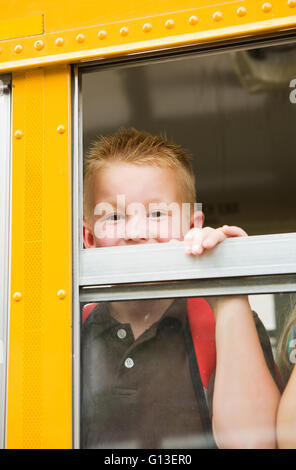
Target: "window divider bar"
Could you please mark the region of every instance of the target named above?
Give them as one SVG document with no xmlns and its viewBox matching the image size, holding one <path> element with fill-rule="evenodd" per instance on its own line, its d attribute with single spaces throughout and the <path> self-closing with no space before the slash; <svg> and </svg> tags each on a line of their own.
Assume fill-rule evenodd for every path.
<svg viewBox="0 0 296 470">
<path fill-rule="evenodd" d="M 185 255 L 183 242 L 156 244 L 144 244 L 121 247 L 85 249 L 80 251 L 80 265 L 79 286 L 86 286 L 148 282 L 182 281 L 193 279 L 210 279 L 233 278 L 245 276 L 259 276 L 289 274 L 296 274 L 296 233 L 255 236 L 227 239 L 212 250 L 199 256 Z"/>
<path fill-rule="evenodd" d="M 245 295 L 296 292 L 296 277 L 293 275 L 281 275 L 279 276 L 254 276 L 243 278 L 207 279 L 157 283 L 145 283 L 122 285 L 99 286 L 85 287 L 80 288 L 80 302 L 88 302 L 132 300 L 163 298 L 190 297 L 202 297 L 226 295 Z"/>
</svg>

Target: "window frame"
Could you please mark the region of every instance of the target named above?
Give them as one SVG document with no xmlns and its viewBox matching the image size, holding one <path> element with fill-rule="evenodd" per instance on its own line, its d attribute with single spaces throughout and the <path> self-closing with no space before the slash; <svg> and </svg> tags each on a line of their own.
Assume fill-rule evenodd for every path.
<svg viewBox="0 0 296 470">
<path fill-rule="evenodd" d="M 0 258 L 2 261 L 0 265 L 0 398 L 0 448 L 5 448 L 6 444 L 6 423 L 7 389 L 8 335 L 10 292 L 10 247 L 11 217 L 10 213 L 11 207 L 11 79 L 10 75 L 0 75 L 0 139 L 1 143 L 0 150 Z"/>
<path fill-rule="evenodd" d="M 271 289 L 276 289 L 281 291 L 288 289 L 296 289 L 296 278 L 293 283 L 293 277 L 296 273 L 296 233 L 255 236 L 227 239 L 213 251 L 204 254 L 200 257 L 194 256 L 185 256 L 182 242 L 123 247 L 80 249 L 80 265 L 79 280 L 80 290 L 85 300 L 90 300 L 95 291 L 97 300 L 104 297 L 100 289 L 110 290 L 118 286 L 123 291 L 126 285 L 140 286 L 143 297 L 155 286 L 154 295 L 161 290 L 161 285 L 171 282 L 177 282 L 179 295 L 188 295 L 188 287 L 181 287 L 184 281 L 191 281 L 193 291 L 189 290 L 190 296 L 196 295 L 195 289 L 202 295 L 222 295 L 237 294 L 240 286 L 243 293 L 256 294 L 265 293 Z M 288 288 L 286 280 L 279 280 L 281 275 L 289 275 Z M 118 272 L 118 266 L 124 266 L 124 272 Z M 265 282 L 258 281 L 264 278 Z"/>
</svg>

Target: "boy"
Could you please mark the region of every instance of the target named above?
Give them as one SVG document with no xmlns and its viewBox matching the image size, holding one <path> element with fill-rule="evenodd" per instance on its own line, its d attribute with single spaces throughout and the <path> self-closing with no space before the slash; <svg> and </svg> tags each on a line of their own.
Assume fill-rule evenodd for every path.
<svg viewBox="0 0 296 470">
<path fill-rule="evenodd" d="M 82 342 L 82 447 L 95 448 L 127 448 L 208 447 L 212 429 L 218 447 L 275 447 L 275 418 L 279 393 L 271 374 L 273 370 L 273 360 L 268 338 L 257 316 L 253 316 L 246 297 L 207 298 L 216 320 L 216 340 L 217 362 L 208 398 L 209 406 L 194 386 L 199 371 L 192 372 L 192 362 L 188 348 L 186 299 L 159 299 L 153 300 L 103 303 L 96 306 L 84 324 Z M 202 228 L 203 214 L 195 206 L 195 183 L 190 158 L 184 150 L 165 139 L 132 129 L 120 131 L 112 136 L 103 138 L 95 143 L 86 161 L 84 180 L 84 243 L 86 248 L 169 242 L 173 240 L 184 241 L 185 254 L 196 257 L 231 236 L 246 236 L 245 232 L 238 227 Z M 184 220 L 191 230 L 183 234 Z M 212 427 L 206 428 L 206 421 L 211 422 Z"/>
</svg>

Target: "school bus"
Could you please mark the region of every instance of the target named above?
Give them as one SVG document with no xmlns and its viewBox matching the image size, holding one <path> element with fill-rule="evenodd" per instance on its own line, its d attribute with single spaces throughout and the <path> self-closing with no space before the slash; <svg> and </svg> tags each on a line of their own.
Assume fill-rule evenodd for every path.
<svg viewBox="0 0 296 470">
<path fill-rule="evenodd" d="M 80 304 L 99 300 L 164 297 L 174 290 L 176 296 L 203 295 L 207 293 L 244 293 L 265 296 L 264 310 L 273 312 L 265 322 L 275 342 L 282 320 L 282 315 L 296 286 L 294 159 L 296 63 L 295 58 L 296 0 L 182 0 L 112 1 L 108 2 L 40 0 L 35 2 L 16 0 L 2 3 L 0 23 L 0 180 L 0 251 L 0 297 L 1 365 L 0 446 L 7 449 L 80 448 Z M 165 254 L 153 247 L 144 254 L 139 267 L 138 259 L 119 250 L 89 254 L 81 245 L 82 210 L 81 201 L 83 155 L 95 135 L 111 132 L 122 126 L 135 126 L 155 132 L 164 130 L 195 153 L 199 147 L 203 151 L 196 159 L 196 174 L 201 174 L 200 195 L 209 225 L 228 223 L 243 226 L 252 237 L 245 241 L 235 240 L 235 257 L 229 255 L 227 243 L 198 269 L 179 257 L 176 247 L 171 265 L 165 263 Z"/>
</svg>

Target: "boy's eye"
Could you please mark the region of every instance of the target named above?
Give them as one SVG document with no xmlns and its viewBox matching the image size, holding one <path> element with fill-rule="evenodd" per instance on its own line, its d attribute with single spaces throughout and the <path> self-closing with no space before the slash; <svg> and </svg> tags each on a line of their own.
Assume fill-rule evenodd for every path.
<svg viewBox="0 0 296 470">
<path fill-rule="evenodd" d="M 110 214 L 106 217 L 106 220 L 113 222 L 117 222 L 123 218 L 124 217 L 120 214 L 114 213 Z"/>
<path fill-rule="evenodd" d="M 154 218 L 158 218 L 162 217 L 166 215 L 166 213 L 160 210 L 154 210 L 156 211 L 152 211 L 149 216 L 149 217 Z"/>
</svg>

